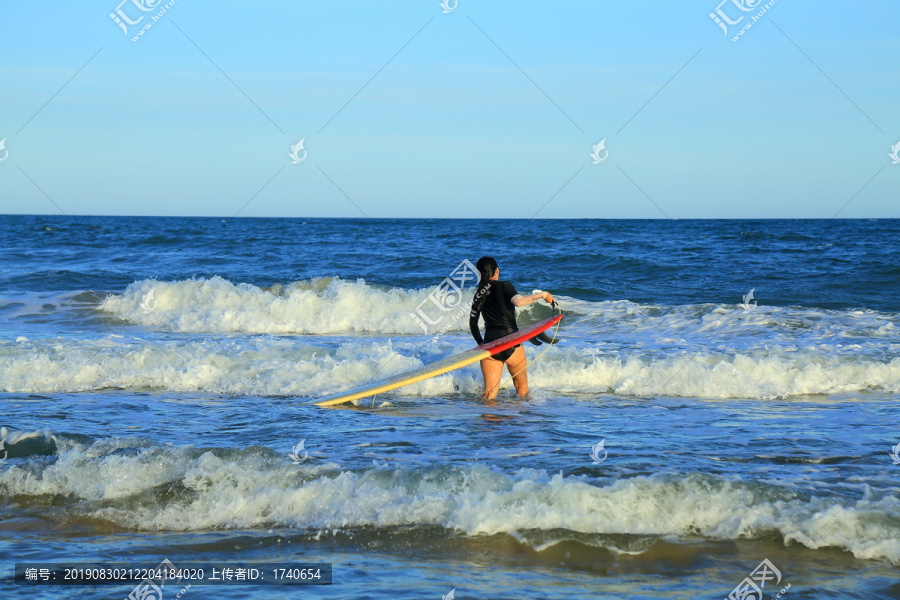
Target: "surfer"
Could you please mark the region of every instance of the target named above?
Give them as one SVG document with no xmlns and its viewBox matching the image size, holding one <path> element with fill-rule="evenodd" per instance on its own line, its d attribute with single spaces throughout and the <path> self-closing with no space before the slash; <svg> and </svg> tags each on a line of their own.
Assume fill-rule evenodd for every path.
<svg viewBox="0 0 900 600">
<path fill-rule="evenodd" d="M 478 260 L 476 266 L 480 273 L 480 282 L 474 298 L 470 315 L 470 330 L 478 345 L 498 339 L 518 330 L 515 315 L 515 308 L 528 305 L 542 299 L 550 304 L 554 302 L 553 296 L 548 292 L 542 292 L 530 295 L 519 295 L 510 281 L 499 281 L 499 268 L 495 259 L 487 255 Z M 527 370 L 527 361 L 524 349 L 520 344 L 480 361 L 485 384 L 484 399 L 494 399 L 498 391 L 504 362 L 513 380 L 518 396 L 524 396 L 528 393 Z M 484 339 L 479 329 L 479 315 L 484 315 L 486 329 Z"/>
</svg>

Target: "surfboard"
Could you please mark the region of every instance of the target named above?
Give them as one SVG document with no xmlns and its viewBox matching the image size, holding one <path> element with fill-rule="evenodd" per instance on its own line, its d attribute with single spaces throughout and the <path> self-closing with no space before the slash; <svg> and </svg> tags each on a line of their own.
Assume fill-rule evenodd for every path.
<svg viewBox="0 0 900 600">
<path fill-rule="evenodd" d="M 484 344 L 434 363 L 429 364 L 412 371 L 397 375 L 334 395 L 321 398 L 312 403 L 318 406 L 331 406 L 375 395 L 440 375 L 471 364 L 531 339 L 558 323 L 563 318 L 561 314 L 519 330 L 507 336 Z"/>
</svg>

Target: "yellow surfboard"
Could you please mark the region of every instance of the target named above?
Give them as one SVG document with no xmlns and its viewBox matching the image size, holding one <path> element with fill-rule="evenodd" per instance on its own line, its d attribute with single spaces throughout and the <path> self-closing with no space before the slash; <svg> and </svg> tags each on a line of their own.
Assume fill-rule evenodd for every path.
<svg viewBox="0 0 900 600">
<path fill-rule="evenodd" d="M 334 395 L 319 399 L 312 404 L 319 406 L 331 406 L 382 393 L 424 380 L 469 365 L 528 340 L 547 330 L 563 318 L 560 314 L 546 320 L 517 331 L 504 337 L 439 361 L 405 373 Z"/>
</svg>

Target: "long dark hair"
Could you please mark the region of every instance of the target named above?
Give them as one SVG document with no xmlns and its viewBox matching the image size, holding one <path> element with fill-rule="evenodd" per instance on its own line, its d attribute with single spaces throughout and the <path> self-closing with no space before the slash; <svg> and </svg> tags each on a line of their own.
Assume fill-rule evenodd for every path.
<svg viewBox="0 0 900 600">
<path fill-rule="evenodd" d="M 483 256 L 477 261 L 476 268 L 478 269 L 480 276 L 479 284 L 474 297 L 470 317 L 478 318 L 488 295 L 489 295 L 491 286 L 490 278 L 494 275 L 498 267 L 496 260 L 492 257 L 488 256 Z"/>
</svg>

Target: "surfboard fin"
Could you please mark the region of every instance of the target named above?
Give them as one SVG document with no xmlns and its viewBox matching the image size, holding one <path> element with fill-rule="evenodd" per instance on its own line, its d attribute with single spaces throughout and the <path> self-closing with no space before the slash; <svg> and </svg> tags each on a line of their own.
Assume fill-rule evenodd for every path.
<svg viewBox="0 0 900 600">
<path fill-rule="evenodd" d="M 532 338 L 529 339 L 530 342 L 538 346 L 542 343 L 554 344 L 559 343 L 560 340 L 557 338 L 555 339 L 550 336 L 548 336 L 546 332 L 541 332 L 541 333 Z"/>
</svg>

